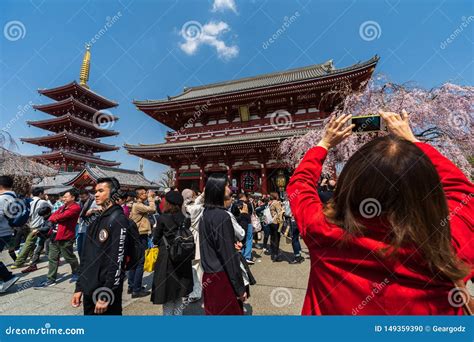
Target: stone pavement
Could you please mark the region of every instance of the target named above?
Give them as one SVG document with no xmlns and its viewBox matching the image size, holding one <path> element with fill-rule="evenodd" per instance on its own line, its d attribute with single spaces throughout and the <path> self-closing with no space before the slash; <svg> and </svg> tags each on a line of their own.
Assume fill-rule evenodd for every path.
<svg viewBox="0 0 474 342">
<path fill-rule="evenodd" d="M 310 260 L 306 259 L 302 264 L 292 265 L 285 261 L 273 264 L 269 256 L 263 254 L 262 250 L 254 250 L 254 254 L 256 263 L 250 267 L 257 281 L 257 285 L 251 286 L 250 292 L 251 296 L 245 305 L 246 315 L 300 315 L 308 279 Z M 46 261 L 40 262 L 38 271 L 25 275 L 20 274 L 21 269 L 13 270 L 14 273 L 21 276 L 20 280 L 5 293 L 0 295 L 0 315 L 82 315 L 82 308 L 74 308 L 69 304 L 74 290 L 74 284 L 70 282 L 70 267 L 62 259 L 58 273 L 58 282 L 55 286 L 44 289 L 34 289 L 33 287 L 46 279 L 48 265 Z M 124 315 L 162 315 L 162 305 L 153 305 L 148 297 L 133 299 L 126 292 L 126 285 L 123 297 Z M 184 315 L 203 315 L 202 302 L 182 306 Z M 284 258 L 292 260 L 291 244 L 287 244 L 282 237 L 281 246 Z M 144 273 L 144 284 L 147 288 L 151 288 L 153 273 Z M 12 261 L 7 253 L 0 253 L 0 258 L 7 266 L 11 265 Z M 308 258 L 307 250 L 304 246 L 302 255 Z"/>
</svg>

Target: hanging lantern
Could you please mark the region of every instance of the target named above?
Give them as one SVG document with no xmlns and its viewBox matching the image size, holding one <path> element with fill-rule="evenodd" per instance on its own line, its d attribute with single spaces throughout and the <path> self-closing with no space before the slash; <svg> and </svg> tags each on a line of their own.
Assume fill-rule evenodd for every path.
<svg viewBox="0 0 474 342">
<path fill-rule="evenodd" d="M 283 191 L 286 185 L 286 177 L 283 171 L 283 170 L 280 169 L 277 174 L 276 179 L 276 184 L 280 190 L 281 191 Z"/>
</svg>

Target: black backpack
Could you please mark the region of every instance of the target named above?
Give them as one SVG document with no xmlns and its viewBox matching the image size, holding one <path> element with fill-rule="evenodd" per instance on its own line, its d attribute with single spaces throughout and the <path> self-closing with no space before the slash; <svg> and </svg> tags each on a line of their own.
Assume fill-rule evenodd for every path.
<svg viewBox="0 0 474 342">
<path fill-rule="evenodd" d="M 30 215 L 31 210 L 30 207 L 30 200 L 20 198 L 10 193 L 5 193 L 2 195 L 7 195 L 13 198 L 6 201 L 6 208 L 4 208 L 4 214 L 10 227 L 15 228 L 24 226 L 28 222 Z"/>
<path fill-rule="evenodd" d="M 189 260 L 193 260 L 195 256 L 195 251 L 196 247 L 193 235 L 190 229 L 189 230 L 191 223 L 189 218 L 185 218 L 179 226 L 174 237 L 170 242 L 164 235 L 163 239 L 168 252 L 170 258 L 173 263 L 178 264 Z"/>
<path fill-rule="evenodd" d="M 127 233 L 125 243 L 125 253 L 124 257 L 125 265 L 125 270 L 131 270 L 135 268 L 143 256 L 141 247 L 140 238 L 138 227 L 134 221 L 128 218 L 129 224 L 127 228 Z"/>
</svg>

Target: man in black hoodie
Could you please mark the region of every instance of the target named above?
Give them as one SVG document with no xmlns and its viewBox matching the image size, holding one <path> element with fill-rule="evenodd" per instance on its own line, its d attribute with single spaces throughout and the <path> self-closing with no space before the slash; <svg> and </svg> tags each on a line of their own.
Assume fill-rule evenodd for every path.
<svg viewBox="0 0 474 342">
<path fill-rule="evenodd" d="M 83 298 L 84 315 L 122 315 L 122 292 L 124 276 L 124 261 L 126 236 L 129 223 L 121 207 L 115 203 L 114 199 L 117 195 L 120 187 L 119 182 L 114 178 L 102 178 L 97 181 L 95 197 L 97 205 L 102 207 L 102 212 L 91 224 L 88 228 L 79 271 L 79 279 L 76 284 L 76 289 L 71 302 L 72 306 L 79 307 Z"/>
</svg>

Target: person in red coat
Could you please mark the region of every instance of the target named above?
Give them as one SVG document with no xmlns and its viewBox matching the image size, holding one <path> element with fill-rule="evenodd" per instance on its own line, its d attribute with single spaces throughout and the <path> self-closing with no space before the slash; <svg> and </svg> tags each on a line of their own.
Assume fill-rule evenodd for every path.
<svg viewBox="0 0 474 342">
<path fill-rule="evenodd" d="M 71 282 L 77 281 L 78 277 L 77 273 L 79 266 L 78 259 L 74 253 L 73 248 L 75 237 L 75 231 L 81 210 L 80 206 L 77 202 L 79 194 L 75 188 L 66 192 L 62 198 L 64 205 L 61 207 L 50 216 L 49 221 L 57 225 L 57 228 L 52 232 L 48 258 L 49 264 L 49 269 L 46 281 L 42 282 L 37 288 L 42 288 L 52 286 L 56 284 L 56 280 L 59 260 L 60 256 L 63 256 L 66 262 L 70 264 L 72 272 Z"/>
<path fill-rule="evenodd" d="M 462 315 L 464 305 L 469 299 L 466 289 L 455 287 L 454 282 L 462 283 L 473 276 L 474 252 L 473 228 L 474 208 L 474 186 L 456 166 L 431 146 L 416 139 L 410 127 L 407 113 L 403 111 L 401 115 L 389 112 L 380 112 L 391 135 L 375 139 L 362 147 L 349 158 L 339 177 L 333 199 L 324 207 L 318 196 L 317 185 L 327 153 L 352 133 L 353 125 L 345 125 L 352 116 L 346 115 L 330 119 L 320 143 L 308 151 L 292 176 L 287 189 L 292 211 L 304 240 L 309 249 L 311 260 L 310 276 L 302 314 L 307 315 Z"/>
</svg>

